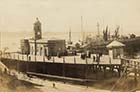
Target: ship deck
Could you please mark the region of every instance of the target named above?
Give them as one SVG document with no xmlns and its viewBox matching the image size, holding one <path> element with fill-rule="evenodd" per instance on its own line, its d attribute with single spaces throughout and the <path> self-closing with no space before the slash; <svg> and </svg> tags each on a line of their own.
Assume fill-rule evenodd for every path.
<svg viewBox="0 0 140 92">
<path fill-rule="evenodd" d="M 108 65 L 119 65 L 121 64 L 121 60 L 119 59 L 117 59 L 109 60 L 109 56 L 108 55 L 104 55 L 100 58 L 100 62 L 98 64 L 95 60 L 94 62 L 93 56 L 94 54 L 91 55 L 91 58 L 83 59 L 81 59 L 80 55 L 74 56 L 63 56 L 60 58 L 56 57 L 58 56 L 51 57 L 48 61 L 48 58 L 43 56 L 37 56 L 35 57 L 34 55 L 30 55 L 30 59 L 29 61 L 29 56 L 27 59 L 27 55 L 17 54 L 18 53 L 14 53 L 10 54 L 10 56 L 3 56 L 3 58 L 7 58 L 20 60 L 24 61 L 35 62 L 50 62 L 55 63 L 53 62 L 58 63 L 62 63 L 77 64 L 93 64 Z"/>
</svg>

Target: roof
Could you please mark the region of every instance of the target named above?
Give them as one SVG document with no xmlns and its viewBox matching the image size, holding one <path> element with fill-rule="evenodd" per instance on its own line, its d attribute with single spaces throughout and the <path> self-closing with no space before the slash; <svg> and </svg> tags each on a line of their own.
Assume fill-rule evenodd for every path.
<svg viewBox="0 0 140 92">
<path fill-rule="evenodd" d="M 80 47 L 83 48 L 84 48 L 88 46 L 88 44 L 85 44 Z"/>
<path fill-rule="evenodd" d="M 63 39 L 51 38 L 43 38 L 35 41 L 38 43 L 48 43 L 48 41 L 61 41 L 65 39 Z M 30 39 L 29 42 L 34 42 L 34 39 Z"/>
<path fill-rule="evenodd" d="M 115 40 L 116 41 L 113 41 L 105 47 L 107 47 L 107 48 L 120 47 L 124 47 L 125 45 L 124 44 L 120 42 Z"/>
</svg>

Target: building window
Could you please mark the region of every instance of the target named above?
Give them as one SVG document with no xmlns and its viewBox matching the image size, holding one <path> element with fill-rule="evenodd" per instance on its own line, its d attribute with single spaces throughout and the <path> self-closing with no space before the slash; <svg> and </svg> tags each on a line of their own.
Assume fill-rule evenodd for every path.
<svg viewBox="0 0 140 92">
<path fill-rule="evenodd" d="M 34 49 L 32 45 L 31 49 L 31 53 L 33 56 L 33 51 Z"/>
<path fill-rule="evenodd" d="M 44 52 L 45 50 L 45 56 L 47 56 L 47 49 L 45 48 Z"/>
<path fill-rule="evenodd" d="M 42 55 L 42 46 L 40 49 L 40 55 Z"/>
</svg>

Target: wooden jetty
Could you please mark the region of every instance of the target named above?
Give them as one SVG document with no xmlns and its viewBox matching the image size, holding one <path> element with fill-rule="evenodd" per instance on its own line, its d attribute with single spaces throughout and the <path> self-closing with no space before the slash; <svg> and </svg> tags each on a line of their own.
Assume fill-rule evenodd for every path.
<svg viewBox="0 0 140 92">
<path fill-rule="evenodd" d="M 122 67 L 120 59 L 119 60 L 115 60 L 111 62 L 109 62 L 108 58 L 107 60 L 107 56 L 102 57 L 100 62 L 98 62 L 94 61 L 92 57 L 91 58 L 81 59 L 80 56 L 71 56 L 67 57 L 67 56 L 59 58 L 57 57 L 53 57 L 50 59 L 49 60 L 45 57 L 46 58 L 39 56 L 36 57 L 36 62 L 33 56 L 30 56 L 30 61 L 26 55 L 16 54 L 11 54 L 11 56 L 3 56 L 1 59 L 2 62 L 11 69 L 15 69 L 18 71 L 26 73 L 29 72 L 35 73 L 40 75 L 41 74 L 51 75 L 55 76 L 59 76 L 63 78 L 71 78 L 84 79 L 95 80 L 106 79 L 114 77 L 120 77 L 122 69 Z"/>
<path fill-rule="evenodd" d="M 121 63 L 122 67 L 121 65 L 122 69 L 121 76 L 120 77 L 112 87 L 111 92 L 114 92 L 114 90 L 118 83 L 120 83 L 123 78 L 126 77 L 124 78 L 133 77 L 134 79 L 134 85 L 137 86 L 138 79 L 140 78 L 140 59 L 133 59 L 123 58 L 121 59 Z M 134 75 L 131 75 L 132 74 Z"/>
<path fill-rule="evenodd" d="M 134 79 L 137 80 L 138 76 L 140 79 L 140 59 L 130 59 L 124 58 L 120 61 L 122 62 L 122 67 L 127 67 L 126 70 L 126 74 L 125 75 L 127 76 L 131 73 L 135 74 L 134 75 Z"/>
</svg>

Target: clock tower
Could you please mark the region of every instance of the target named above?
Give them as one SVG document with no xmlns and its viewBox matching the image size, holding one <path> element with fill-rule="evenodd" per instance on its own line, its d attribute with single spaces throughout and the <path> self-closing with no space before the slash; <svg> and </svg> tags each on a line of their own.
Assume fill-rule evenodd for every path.
<svg viewBox="0 0 140 92">
<path fill-rule="evenodd" d="M 38 18 L 36 18 L 36 22 L 34 24 L 34 37 L 36 40 L 41 39 L 42 39 L 41 24 L 41 23 Z"/>
</svg>

